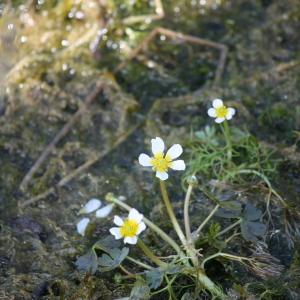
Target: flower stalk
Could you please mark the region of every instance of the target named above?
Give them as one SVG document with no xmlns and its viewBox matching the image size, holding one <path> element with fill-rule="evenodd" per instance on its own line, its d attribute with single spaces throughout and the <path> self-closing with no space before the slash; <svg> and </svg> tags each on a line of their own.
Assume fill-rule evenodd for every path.
<svg viewBox="0 0 300 300">
<path fill-rule="evenodd" d="M 166 267 L 167 265 L 167 264 L 157 257 L 147 245 L 140 239 L 139 239 L 137 243 L 139 247 L 150 260 L 160 267 Z"/>
<path fill-rule="evenodd" d="M 169 199 L 168 193 L 166 187 L 165 182 L 161 180 L 159 180 L 160 184 L 160 187 L 162 195 L 163 200 L 168 213 L 170 219 L 174 228 L 182 244 L 186 246 L 187 242 L 183 232 L 178 222 L 174 212 L 173 208 Z"/>
<path fill-rule="evenodd" d="M 228 163 L 231 163 L 232 159 L 232 145 L 230 129 L 228 123 L 226 119 L 223 123 L 223 130 L 225 138 L 227 145 L 227 155 Z"/>
</svg>

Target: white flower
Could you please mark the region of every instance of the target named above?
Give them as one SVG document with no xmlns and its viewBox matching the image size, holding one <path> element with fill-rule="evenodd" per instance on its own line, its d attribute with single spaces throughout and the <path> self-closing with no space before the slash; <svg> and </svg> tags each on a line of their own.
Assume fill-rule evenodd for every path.
<svg viewBox="0 0 300 300">
<path fill-rule="evenodd" d="M 118 216 L 114 216 L 114 222 L 118 227 L 114 227 L 110 229 L 110 233 L 115 236 L 116 239 L 119 239 L 124 238 L 124 243 L 132 244 L 136 244 L 137 243 L 138 235 L 147 228 L 144 222 L 142 222 L 143 216 L 143 215 L 139 213 L 136 209 L 132 208 L 129 213 L 128 217 L 124 220 L 123 220 Z"/>
<path fill-rule="evenodd" d="M 185 164 L 183 160 L 174 160 L 181 155 L 183 151 L 182 146 L 178 144 L 174 144 L 164 155 L 165 146 L 163 140 L 159 137 L 155 137 L 157 138 L 151 140 L 153 157 L 148 156 L 148 155 L 143 153 L 139 155 L 139 162 L 142 166 L 147 167 L 151 167 L 156 172 L 156 176 L 162 180 L 165 180 L 169 177 L 167 172 L 169 168 L 176 170 L 185 170 Z"/>
<path fill-rule="evenodd" d="M 105 206 L 100 209 L 99 208 L 96 212 L 96 217 L 99 218 L 104 218 L 108 216 L 111 212 L 114 207 L 114 204 L 109 204 Z"/>
<path fill-rule="evenodd" d="M 77 224 L 77 231 L 80 235 L 84 236 L 85 232 L 86 229 L 90 221 L 89 218 L 84 218 L 80 220 Z"/>
<path fill-rule="evenodd" d="M 101 201 L 97 199 L 90 199 L 85 205 L 79 212 L 79 214 L 87 214 L 92 212 L 98 209 L 101 205 Z"/>
<path fill-rule="evenodd" d="M 208 109 L 207 113 L 208 113 L 209 116 L 215 118 L 215 122 L 218 123 L 222 123 L 225 119 L 228 120 L 232 119 L 232 118 L 235 113 L 235 109 L 230 107 L 226 107 L 221 99 L 214 99 L 212 105 L 213 107 Z"/>
</svg>

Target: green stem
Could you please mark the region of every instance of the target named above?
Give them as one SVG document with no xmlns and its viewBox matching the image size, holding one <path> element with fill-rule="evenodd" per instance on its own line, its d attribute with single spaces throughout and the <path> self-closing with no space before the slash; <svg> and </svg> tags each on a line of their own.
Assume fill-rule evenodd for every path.
<svg viewBox="0 0 300 300">
<path fill-rule="evenodd" d="M 216 212 L 220 206 L 221 205 L 217 204 L 207 217 L 200 225 L 196 231 L 195 237 L 196 235 L 196 237 L 199 236 L 200 233 L 203 228 L 207 223 L 213 216 Z"/>
<path fill-rule="evenodd" d="M 209 291 L 213 296 L 223 300 L 228 300 L 229 298 L 224 293 L 221 288 L 216 285 L 213 281 L 203 273 L 199 272 L 200 273 L 196 274 L 193 275 L 203 287 Z"/>
<path fill-rule="evenodd" d="M 236 226 L 240 224 L 242 221 L 240 218 L 239 220 L 232 224 L 227 227 L 221 231 L 215 236 L 218 237 L 226 233 Z"/>
<path fill-rule="evenodd" d="M 193 187 L 193 184 L 189 184 L 186 194 L 184 204 L 184 222 L 186 235 L 187 241 L 189 244 L 192 243 L 191 230 L 190 226 L 189 213 L 189 207 L 190 199 Z"/>
<path fill-rule="evenodd" d="M 140 248 L 144 253 L 147 257 L 160 267 L 166 267 L 167 265 L 167 264 L 160 260 L 152 251 L 142 240 L 138 239 L 138 241 L 137 243 Z"/>
<path fill-rule="evenodd" d="M 250 260 L 249 258 L 245 257 L 238 256 L 226 253 L 219 252 L 214 254 L 210 256 L 209 256 L 203 260 L 200 267 L 204 269 L 205 263 L 210 260 L 216 257 L 220 257 L 219 256 L 223 257 L 237 261 L 242 262 L 244 260 Z"/>
<path fill-rule="evenodd" d="M 231 163 L 232 159 L 232 144 L 230 131 L 229 126 L 227 120 L 226 120 L 222 123 L 224 124 L 223 129 L 224 127 L 224 135 L 226 140 L 227 146 L 227 155 L 228 163 Z"/>
<path fill-rule="evenodd" d="M 168 235 L 157 226 L 148 219 L 145 217 L 143 217 L 143 221 L 144 221 L 146 225 L 159 235 L 162 239 L 170 245 L 182 259 L 186 259 L 186 255 L 181 250 L 179 245 Z M 128 211 L 129 212 L 132 208 L 130 206 L 114 197 L 113 195 L 109 194 L 108 194 L 105 199 L 106 201 L 114 203 L 120 207 Z"/>
<path fill-rule="evenodd" d="M 146 269 L 151 270 L 153 269 L 150 265 L 146 264 L 135 259 L 129 256 L 126 256 L 126 259 Z"/>
<path fill-rule="evenodd" d="M 178 222 L 174 212 L 173 208 L 169 199 L 168 194 L 166 187 L 165 182 L 159 179 L 161 191 L 163 200 L 168 213 L 169 217 L 176 232 L 182 244 L 185 246 L 187 243 L 186 239 L 182 230 Z"/>
</svg>

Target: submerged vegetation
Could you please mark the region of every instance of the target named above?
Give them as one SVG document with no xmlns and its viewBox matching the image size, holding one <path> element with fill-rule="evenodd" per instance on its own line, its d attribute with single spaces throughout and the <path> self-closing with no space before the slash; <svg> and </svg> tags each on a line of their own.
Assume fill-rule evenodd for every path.
<svg viewBox="0 0 300 300">
<path fill-rule="evenodd" d="M 45 1 L 20 0 L 0 4 L 0 273 L 0 299 L 179 299 L 183 300 L 210 299 L 298 299 L 300 294 L 299 276 L 300 208 L 300 175 L 299 32 L 300 8 L 297 0 L 279 1 L 160 0 L 146 1 L 89 0 Z M 152 156 L 142 153 L 152 137 Z M 174 145 L 167 151 L 164 144 Z"/>
</svg>

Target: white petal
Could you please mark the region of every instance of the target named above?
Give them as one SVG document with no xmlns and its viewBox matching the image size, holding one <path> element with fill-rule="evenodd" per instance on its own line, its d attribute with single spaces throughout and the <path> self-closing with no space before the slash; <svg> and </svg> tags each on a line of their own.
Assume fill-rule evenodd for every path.
<svg viewBox="0 0 300 300">
<path fill-rule="evenodd" d="M 174 161 L 173 161 L 170 167 L 171 168 L 174 170 L 185 170 L 186 166 L 184 161 L 182 160 L 176 160 Z"/>
<path fill-rule="evenodd" d="M 140 223 L 143 218 L 143 215 L 138 212 L 135 208 L 132 208 L 129 213 L 128 218 L 128 219 L 133 220 L 134 220 L 138 223 Z"/>
<path fill-rule="evenodd" d="M 122 219 L 118 216 L 114 216 L 114 224 L 118 226 L 122 226 L 124 223 Z"/>
<path fill-rule="evenodd" d="M 234 114 L 235 116 L 235 109 L 230 107 L 228 109 L 228 113 L 226 117 L 227 120 L 227 117 L 230 117 L 230 120 Z"/>
<path fill-rule="evenodd" d="M 209 108 L 207 112 L 210 117 L 216 117 L 216 112 L 215 108 L 210 108 L 210 110 Z"/>
<path fill-rule="evenodd" d="M 111 212 L 114 206 L 114 204 L 109 204 L 107 205 L 102 208 L 97 210 L 96 213 L 96 217 L 99 218 L 104 218 L 108 216 Z"/>
<path fill-rule="evenodd" d="M 145 167 L 153 166 L 151 164 L 151 159 L 148 155 L 143 153 L 144 154 L 140 154 L 138 160 L 139 160 L 139 164 Z"/>
<path fill-rule="evenodd" d="M 140 222 L 138 226 L 137 234 L 139 234 L 146 229 L 146 226 L 144 222 Z"/>
<path fill-rule="evenodd" d="M 90 221 L 89 218 L 84 218 L 80 220 L 77 224 L 77 231 L 80 235 L 84 236 L 85 232 L 86 229 Z"/>
<path fill-rule="evenodd" d="M 224 118 L 216 118 L 215 121 L 217 123 L 221 123 L 226 119 Z"/>
<path fill-rule="evenodd" d="M 162 153 L 164 150 L 165 146 L 163 141 L 160 137 L 156 137 L 156 138 L 151 140 L 152 146 L 152 152 L 155 156 L 156 153 Z"/>
<path fill-rule="evenodd" d="M 112 235 L 114 235 L 115 239 L 121 239 L 122 237 L 120 230 L 120 228 L 118 227 L 114 227 L 109 230 Z"/>
<path fill-rule="evenodd" d="M 212 106 L 215 108 L 222 107 L 223 105 L 223 101 L 220 99 L 217 99 L 213 100 Z"/>
<path fill-rule="evenodd" d="M 175 144 L 168 150 L 166 155 L 170 156 L 172 160 L 177 158 L 182 154 L 183 150 L 181 145 L 179 144 Z"/>
<path fill-rule="evenodd" d="M 156 177 L 160 178 L 158 179 L 164 180 L 168 179 L 168 175 L 167 172 L 158 172 L 157 170 L 156 175 Z"/>
<path fill-rule="evenodd" d="M 133 237 L 125 237 L 124 241 L 125 245 L 126 243 L 131 244 L 136 244 L 137 242 L 137 237 L 135 236 Z"/>
<path fill-rule="evenodd" d="M 83 214 L 90 213 L 98 209 L 101 205 L 101 201 L 97 199 L 90 199 L 85 205 L 79 212 L 79 214 Z"/>
</svg>

